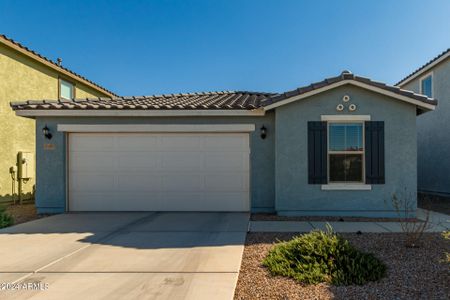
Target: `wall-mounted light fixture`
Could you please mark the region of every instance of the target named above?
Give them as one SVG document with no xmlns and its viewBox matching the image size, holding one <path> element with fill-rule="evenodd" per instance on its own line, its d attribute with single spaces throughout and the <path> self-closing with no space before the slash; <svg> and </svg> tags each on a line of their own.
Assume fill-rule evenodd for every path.
<svg viewBox="0 0 450 300">
<path fill-rule="evenodd" d="M 265 139 L 267 135 L 267 128 L 263 125 L 260 129 L 260 135 L 262 139 Z"/>
<path fill-rule="evenodd" d="M 45 126 L 42 130 L 43 133 L 46 138 L 50 140 L 52 137 L 52 133 L 51 135 L 50 130 L 47 126 L 46 124 Z"/>
</svg>

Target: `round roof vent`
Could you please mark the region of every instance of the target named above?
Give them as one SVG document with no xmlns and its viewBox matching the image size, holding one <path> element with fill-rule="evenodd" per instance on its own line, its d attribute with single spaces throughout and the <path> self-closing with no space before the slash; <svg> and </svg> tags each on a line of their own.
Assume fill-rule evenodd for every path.
<svg viewBox="0 0 450 300">
<path fill-rule="evenodd" d="M 348 70 L 344 70 L 340 73 L 343 75 L 344 74 L 352 74 L 352 72 Z"/>
</svg>

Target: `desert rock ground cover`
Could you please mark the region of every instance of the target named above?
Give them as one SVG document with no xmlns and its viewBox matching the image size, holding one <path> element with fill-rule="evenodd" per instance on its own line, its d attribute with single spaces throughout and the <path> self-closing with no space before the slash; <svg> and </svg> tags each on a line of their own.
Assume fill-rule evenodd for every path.
<svg viewBox="0 0 450 300">
<path fill-rule="evenodd" d="M 333 286 L 326 284 L 306 285 L 285 277 L 270 275 L 267 269 L 261 265 L 268 252 L 278 240 L 285 241 L 299 234 L 275 233 L 248 233 L 241 268 L 234 299 L 409 299 L 450 299 L 449 284 L 450 280 L 449 271 L 449 264 L 446 260 L 446 252 L 450 252 L 450 241 L 444 239 L 440 233 L 428 233 L 424 236 L 422 246 L 415 248 L 405 248 L 404 243 L 405 235 L 401 233 L 388 233 L 378 234 L 374 233 L 352 234 L 341 234 L 344 238 L 348 239 L 355 247 L 363 251 L 372 253 L 387 265 L 387 273 L 383 279 L 360 286 L 356 285 L 346 286 Z"/>
</svg>

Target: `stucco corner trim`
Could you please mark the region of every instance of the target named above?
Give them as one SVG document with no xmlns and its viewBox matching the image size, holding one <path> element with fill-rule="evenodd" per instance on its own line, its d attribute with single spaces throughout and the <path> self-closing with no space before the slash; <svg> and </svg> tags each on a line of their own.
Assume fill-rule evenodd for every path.
<svg viewBox="0 0 450 300">
<path fill-rule="evenodd" d="M 114 124 L 96 125 L 82 124 L 57 124 L 57 130 L 61 132 L 76 132 L 80 133 L 87 132 L 85 133 L 94 132 L 167 132 L 222 132 L 226 133 L 239 132 L 250 132 L 255 131 L 255 124 L 220 124 L 198 125 L 181 125 L 169 124 L 165 125 L 141 124 Z"/>
<path fill-rule="evenodd" d="M 367 184 L 339 184 L 335 183 L 337 184 L 327 184 L 321 185 L 321 190 L 372 190 L 372 186 Z"/>
<path fill-rule="evenodd" d="M 369 121 L 371 120 L 371 116 L 369 115 L 321 115 L 321 121 Z"/>
</svg>

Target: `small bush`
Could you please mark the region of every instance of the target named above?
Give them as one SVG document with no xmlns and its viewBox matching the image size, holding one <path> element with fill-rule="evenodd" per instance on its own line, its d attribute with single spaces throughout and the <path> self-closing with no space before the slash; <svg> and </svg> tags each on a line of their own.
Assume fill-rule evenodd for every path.
<svg viewBox="0 0 450 300">
<path fill-rule="evenodd" d="M 447 240 L 450 240 L 450 231 L 448 230 L 442 233 L 443 238 Z M 450 264 L 450 253 L 446 252 L 445 251 L 446 258 L 446 262 Z"/>
<path fill-rule="evenodd" d="M 10 226 L 14 224 L 14 220 L 13 220 L 12 216 L 9 215 L 5 210 L 5 208 L 0 206 L 0 228 L 2 228 Z"/>
<path fill-rule="evenodd" d="M 383 277 L 386 271 L 386 266 L 372 254 L 361 252 L 353 247 L 348 241 L 335 234 L 329 226 L 327 232 L 319 231 L 313 231 L 307 234 L 295 237 L 291 241 L 278 243 L 268 254 L 263 263 L 268 269 L 272 275 L 280 275 L 292 278 L 303 283 L 312 284 L 324 282 L 330 283 L 334 285 L 345 285 L 356 284 L 361 285 L 369 281 L 376 281 Z"/>
</svg>

